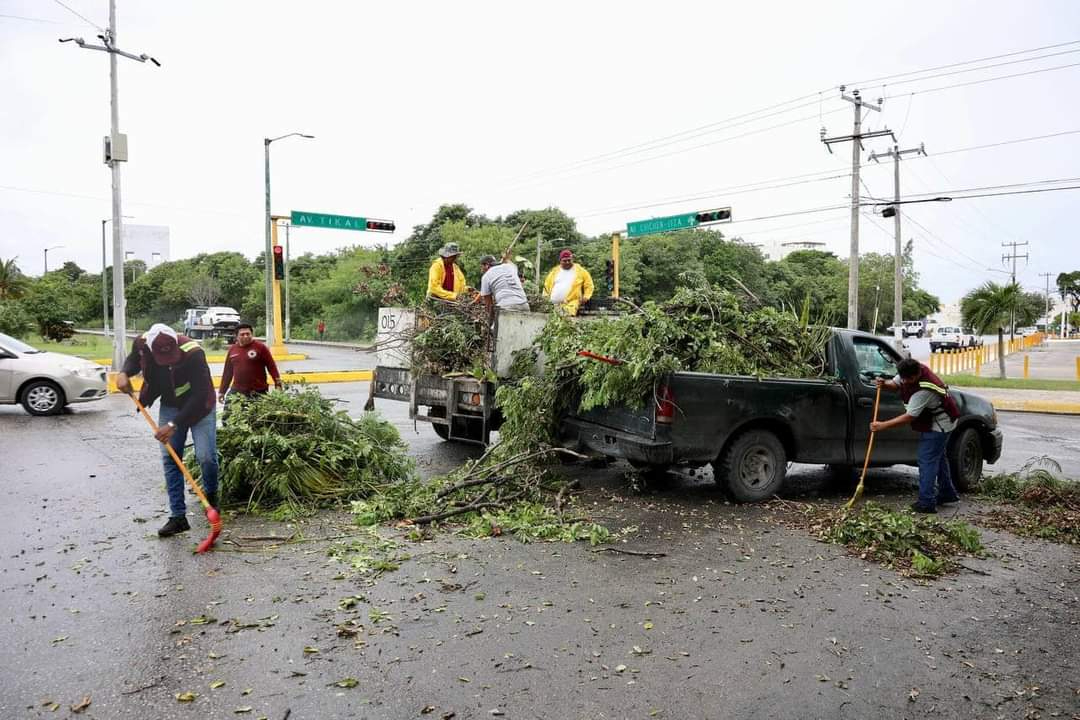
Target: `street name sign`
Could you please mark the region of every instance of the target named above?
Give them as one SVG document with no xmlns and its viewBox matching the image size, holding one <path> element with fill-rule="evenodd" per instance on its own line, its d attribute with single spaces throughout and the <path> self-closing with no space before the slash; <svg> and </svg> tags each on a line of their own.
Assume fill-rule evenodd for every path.
<svg viewBox="0 0 1080 720">
<path fill-rule="evenodd" d="M 358 217 L 300 211 L 291 211 L 291 224 L 295 226 L 306 226 L 333 229 L 364 231 L 368 230 L 366 218 Z"/>
<path fill-rule="evenodd" d="M 683 229 L 697 227 L 697 213 L 683 214 L 627 223 L 627 236 L 631 238 Z"/>
</svg>

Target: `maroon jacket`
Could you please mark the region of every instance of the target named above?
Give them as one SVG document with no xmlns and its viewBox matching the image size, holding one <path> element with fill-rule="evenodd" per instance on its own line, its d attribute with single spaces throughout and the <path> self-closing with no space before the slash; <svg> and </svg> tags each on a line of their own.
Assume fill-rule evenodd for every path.
<svg viewBox="0 0 1080 720">
<path fill-rule="evenodd" d="M 216 400 L 209 367 L 203 349 L 195 342 L 183 335 L 178 335 L 178 344 L 183 355 L 177 364 L 170 366 L 161 366 L 155 362 L 143 334 L 134 340 L 132 349 L 123 366 L 123 372 L 130 377 L 143 374 L 144 381 L 139 400 L 147 408 L 160 398 L 163 405 L 178 408 L 180 412 L 174 421 L 177 426 L 190 427 L 204 418 L 215 408 Z"/>
<path fill-rule="evenodd" d="M 921 390 L 927 390 L 937 393 L 941 398 L 941 404 L 940 409 L 932 410 L 928 408 L 912 421 L 911 426 L 913 430 L 920 432 L 931 432 L 934 412 L 943 412 L 954 420 L 959 417 L 959 409 L 953 397 L 949 394 L 947 384 L 943 381 L 925 365 L 920 363 L 920 373 L 917 384 L 913 386 L 901 382 L 899 390 L 903 402 L 907 404 L 915 393 Z"/>
<path fill-rule="evenodd" d="M 238 343 L 233 344 L 228 350 L 219 389 L 223 392 L 231 388 L 239 393 L 264 392 L 268 390 L 266 378 L 268 372 L 277 387 L 282 387 L 279 371 L 268 347 L 260 341 L 254 340 L 247 346 L 242 346 Z"/>
</svg>

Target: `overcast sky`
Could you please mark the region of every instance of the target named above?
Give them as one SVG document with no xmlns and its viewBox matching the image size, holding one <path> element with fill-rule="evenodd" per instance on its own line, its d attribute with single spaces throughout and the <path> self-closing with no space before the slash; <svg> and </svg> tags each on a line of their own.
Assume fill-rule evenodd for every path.
<svg viewBox="0 0 1080 720">
<path fill-rule="evenodd" d="M 400 240 L 444 202 L 463 202 L 489 216 L 555 204 L 572 215 L 588 235 L 625 227 L 626 221 L 730 205 L 737 221 L 724 232 L 764 245 L 803 240 L 822 242 L 843 258 L 849 250 L 849 212 L 843 209 L 755 220 L 850 202 L 850 144 L 827 151 L 818 136 L 851 133 L 852 107 L 839 99 L 838 84 L 857 82 L 867 100 L 886 96 L 882 113 L 869 112 L 863 128 L 895 130 L 904 149 L 924 143 L 930 156 L 901 163 L 905 195 L 1079 177 L 1080 133 L 989 148 L 951 151 L 1080 129 L 1080 66 L 955 87 L 946 86 L 1080 63 L 1080 2 L 652 2 L 331 2 L 118 0 L 118 44 L 124 50 L 158 57 L 162 68 L 120 59 L 120 129 L 129 135 L 130 161 L 123 166 L 124 211 L 138 223 L 170 226 L 173 258 L 227 249 L 253 256 L 263 248 L 263 138 L 300 130 L 316 140 L 287 139 L 271 146 L 274 212 L 308 210 L 394 219 L 399 229 L 394 236 L 307 229 L 292 232 L 293 253 Z M 60 245 L 49 257 L 99 271 L 101 220 L 110 216 L 109 174 L 100 154 L 109 119 L 108 57 L 56 39 L 99 32 L 54 0 L 0 0 L 0 259 L 16 256 L 25 273 L 41 274 L 43 248 Z M 1039 273 L 1080 269 L 1075 210 L 1080 190 L 907 206 L 903 235 L 915 239 L 917 269 L 926 288 L 949 302 L 986 279 L 1002 280 L 1001 242 L 1029 241 L 1030 262 L 1019 262 L 1019 280 L 1031 290 L 1045 286 Z M 892 220 L 862 220 L 862 250 L 892 252 Z M 866 195 L 892 197 L 892 165 L 865 168 Z M 107 24 L 106 0 L 63 0 L 97 26 Z M 1057 47 L 878 82 L 862 81 L 1053 45 Z M 889 149 L 890 140 L 868 140 L 866 151 Z M 772 179 L 758 192 L 737 192 Z"/>
</svg>

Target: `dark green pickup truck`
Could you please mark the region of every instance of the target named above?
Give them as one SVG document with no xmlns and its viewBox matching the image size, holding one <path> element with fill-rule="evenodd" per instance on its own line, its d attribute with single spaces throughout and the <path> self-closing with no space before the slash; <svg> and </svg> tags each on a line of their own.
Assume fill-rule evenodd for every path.
<svg viewBox="0 0 1080 720">
<path fill-rule="evenodd" d="M 653 468 L 713 466 L 715 476 L 738 501 L 752 502 L 772 497 L 783 484 L 788 462 L 824 464 L 847 476 L 863 462 L 873 407 L 876 377 L 893 378 L 900 356 L 885 339 L 861 332 L 836 329 L 827 348 L 828 366 L 825 377 L 812 379 L 763 378 L 684 372 L 672 374 L 643 409 L 601 408 L 569 415 L 561 424 L 561 441 L 564 446 L 627 460 L 635 466 Z M 984 462 L 993 463 L 1001 456 L 1002 436 L 992 404 L 978 396 L 952 391 L 961 413 L 947 450 L 954 481 L 960 491 L 970 487 L 980 478 Z M 907 427 L 877 434 L 871 460 L 872 466 L 917 465 L 918 434 Z M 898 393 L 882 391 L 879 418 L 888 419 L 904 412 Z"/>
</svg>

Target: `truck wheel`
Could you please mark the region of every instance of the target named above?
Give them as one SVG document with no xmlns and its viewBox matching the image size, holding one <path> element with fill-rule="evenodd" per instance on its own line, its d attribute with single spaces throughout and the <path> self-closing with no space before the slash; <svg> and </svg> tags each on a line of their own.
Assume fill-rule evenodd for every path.
<svg viewBox="0 0 1080 720">
<path fill-rule="evenodd" d="M 718 462 L 714 464 L 714 474 L 718 482 L 724 483 L 728 491 L 738 502 L 757 502 L 773 496 L 783 484 L 786 472 L 786 453 L 781 443 L 773 433 L 763 430 L 751 430 L 740 435 L 733 441 Z"/>
<path fill-rule="evenodd" d="M 449 440 L 449 426 L 447 425 L 436 423 L 431 423 L 434 432 L 444 441 Z M 437 417 L 441 418 L 445 417 L 445 408 L 437 408 L 433 407 L 429 409 L 429 415 L 432 417 Z"/>
<path fill-rule="evenodd" d="M 977 486 L 982 476 L 984 455 L 980 436 L 978 430 L 973 427 L 966 427 L 959 431 L 947 448 L 947 459 L 953 484 L 959 492 L 967 492 Z"/>
</svg>

